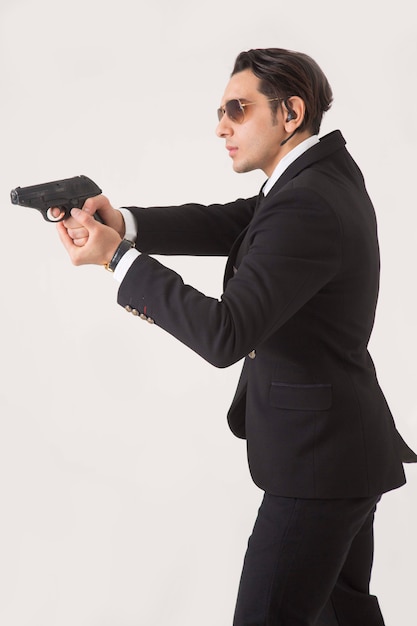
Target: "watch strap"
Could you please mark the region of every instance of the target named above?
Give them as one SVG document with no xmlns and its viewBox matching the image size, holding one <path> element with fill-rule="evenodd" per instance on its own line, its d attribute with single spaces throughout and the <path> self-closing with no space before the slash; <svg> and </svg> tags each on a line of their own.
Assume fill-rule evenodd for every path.
<svg viewBox="0 0 417 626">
<path fill-rule="evenodd" d="M 126 252 L 135 246 L 134 242 L 126 239 L 123 239 L 120 243 L 115 252 L 111 260 L 104 266 L 106 270 L 111 271 L 109 272 L 114 272 L 119 262 Z"/>
</svg>

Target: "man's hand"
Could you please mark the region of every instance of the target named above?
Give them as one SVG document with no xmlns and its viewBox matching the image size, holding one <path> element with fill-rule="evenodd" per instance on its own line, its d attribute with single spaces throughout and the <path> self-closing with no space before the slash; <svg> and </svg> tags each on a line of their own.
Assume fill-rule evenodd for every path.
<svg viewBox="0 0 417 626">
<path fill-rule="evenodd" d="M 113 229 L 123 238 L 125 234 L 125 223 L 120 211 L 114 209 L 107 198 L 103 195 L 99 195 L 86 200 L 83 206 L 83 211 L 93 216 L 97 212 L 100 217 L 105 224 Z M 72 217 L 64 220 L 64 224 L 67 230 L 68 235 L 73 241 L 75 246 L 84 246 L 88 238 L 88 230 Z"/>
<path fill-rule="evenodd" d="M 56 224 L 56 227 L 61 240 L 69 255 L 73 264 L 77 266 L 87 264 L 106 265 L 112 258 L 122 238 L 118 231 L 113 227 L 109 225 L 104 225 L 94 219 L 85 208 L 82 209 L 74 208 L 71 212 L 72 217 Z M 100 214 L 105 220 L 108 214 L 112 216 L 111 211 L 114 211 L 107 200 L 108 207 L 100 206 Z M 84 206 L 92 200 L 96 200 L 96 198 L 92 198 L 87 200 Z M 92 207 L 94 212 L 96 207 Z"/>
</svg>

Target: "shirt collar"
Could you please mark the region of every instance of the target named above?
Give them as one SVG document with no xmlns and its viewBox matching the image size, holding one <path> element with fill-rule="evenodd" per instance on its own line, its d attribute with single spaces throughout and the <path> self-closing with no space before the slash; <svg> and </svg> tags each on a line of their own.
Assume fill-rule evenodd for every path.
<svg viewBox="0 0 417 626">
<path fill-rule="evenodd" d="M 265 184 L 262 190 L 265 197 L 289 165 L 310 148 L 319 142 L 319 139 L 317 135 L 313 135 L 304 140 L 289 152 L 280 160 L 272 174 Z"/>
</svg>

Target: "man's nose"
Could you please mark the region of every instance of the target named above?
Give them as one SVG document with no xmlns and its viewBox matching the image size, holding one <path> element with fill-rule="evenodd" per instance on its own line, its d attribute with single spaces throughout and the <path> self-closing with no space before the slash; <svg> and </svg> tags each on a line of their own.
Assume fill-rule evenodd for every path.
<svg viewBox="0 0 417 626">
<path fill-rule="evenodd" d="M 228 118 L 226 114 L 221 118 L 216 128 L 216 135 L 221 138 L 228 137 L 230 137 L 233 133 L 233 129 Z"/>
</svg>

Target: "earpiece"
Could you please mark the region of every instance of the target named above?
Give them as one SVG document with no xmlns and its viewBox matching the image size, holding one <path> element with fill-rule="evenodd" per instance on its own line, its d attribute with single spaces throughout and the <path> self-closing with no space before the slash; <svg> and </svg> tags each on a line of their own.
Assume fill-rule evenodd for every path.
<svg viewBox="0 0 417 626">
<path fill-rule="evenodd" d="M 286 117 L 286 122 L 291 122 L 289 121 L 294 120 L 297 118 L 297 114 L 288 103 L 288 98 L 284 100 L 284 104 L 288 112 L 287 119 Z M 298 130 L 298 126 L 289 136 L 280 143 L 280 147 L 286 144 L 296 133 Z"/>
<path fill-rule="evenodd" d="M 285 107 L 287 108 L 288 114 L 286 121 L 286 122 L 290 122 L 292 120 L 296 119 L 297 115 L 291 107 L 288 102 L 288 100 L 287 98 L 284 102 Z"/>
</svg>

